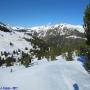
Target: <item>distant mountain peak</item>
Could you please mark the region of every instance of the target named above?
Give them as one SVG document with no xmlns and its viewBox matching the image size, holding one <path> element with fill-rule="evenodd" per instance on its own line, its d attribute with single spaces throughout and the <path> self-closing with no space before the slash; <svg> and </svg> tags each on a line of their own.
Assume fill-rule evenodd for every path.
<svg viewBox="0 0 90 90">
<path fill-rule="evenodd" d="M 41 30 L 45 30 L 43 31 L 50 29 L 59 28 L 57 29 L 64 28 L 73 29 L 77 29 L 79 32 L 84 33 L 84 30 L 82 26 L 80 25 L 75 25 L 63 23 L 59 24 L 51 25 L 45 25 L 39 26 L 31 27 L 32 30 L 40 31 Z"/>
</svg>

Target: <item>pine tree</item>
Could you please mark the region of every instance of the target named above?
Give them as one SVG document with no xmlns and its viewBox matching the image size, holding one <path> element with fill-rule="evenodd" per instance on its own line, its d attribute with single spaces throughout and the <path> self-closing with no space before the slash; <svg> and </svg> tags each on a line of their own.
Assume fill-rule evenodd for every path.
<svg viewBox="0 0 90 90">
<path fill-rule="evenodd" d="M 90 4 L 88 4 L 85 11 L 84 20 L 84 27 L 87 40 L 87 44 L 90 45 Z"/>
<path fill-rule="evenodd" d="M 67 55 L 66 60 L 71 61 L 73 60 L 72 54 L 74 53 L 70 51 L 68 51 Z"/>
<path fill-rule="evenodd" d="M 20 60 L 21 64 L 23 64 L 25 67 L 29 67 L 30 63 L 31 65 L 31 60 L 32 58 L 29 54 L 22 52 L 22 56 Z"/>
<path fill-rule="evenodd" d="M 16 60 L 12 57 L 14 56 L 10 57 L 7 57 L 5 61 L 7 67 L 8 66 L 13 66 L 14 62 L 16 62 Z"/>
<path fill-rule="evenodd" d="M 0 55 L 0 66 L 2 66 L 2 62 L 1 57 Z"/>
<path fill-rule="evenodd" d="M 90 46 L 90 8 L 90 4 L 88 4 L 85 11 L 84 20 L 84 27 L 87 40 L 87 44 Z M 89 46 L 88 51 L 87 58 L 88 56 L 88 58 L 85 64 L 88 69 L 90 69 L 90 48 Z"/>
</svg>

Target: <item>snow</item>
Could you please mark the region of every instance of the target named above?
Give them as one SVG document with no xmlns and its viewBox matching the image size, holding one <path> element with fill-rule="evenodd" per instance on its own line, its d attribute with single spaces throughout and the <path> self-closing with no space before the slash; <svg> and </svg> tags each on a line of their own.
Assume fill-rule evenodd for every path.
<svg viewBox="0 0 90 90">
<path fill-rule="evenodd" d="M 69 24 L 64 23 L 63 25 L 62 23 L 63 27 L 67 27 L 69 29 L 74 29 L 72 30 L 77 29 L 79 32 L 84 33 L 84 31 L 83 26 L 79 25 L 75 25 Z"/>
<path fill-rule="evenodd" d="M 24 32 L 16 32 L 18 31 L 6 32 L 0 31 L 0 51 L 4 51 L 12 53 L 14 49 L 15 50 L 18 50 L 19 49 L 23 51 L 25 50 L 25 46 L 26 47 L 30 48 L 28 49 L 32 48 L 32 47 L 29 42 L 27 42 L 24 38 L 24 37 L 29 38 L 32 38 L 30 36 L 28 37 L 28 35 L 25 35 Z M 13 46 L 10 46 L 10 42 L 13 43 Z"/>
<path fill-rule="evenodd" d="M 13 90 L 13 87 L 16 87 L 17 89 L 18 90 L 76 90 L 76 88 L 78 88 L 77 90 L 90 90 L 90 74 L 87 73 L 83 66 L 81 62 L 78 62 L 83 58 L 83 57 L 79 59 L 79 61 L 77 61 L 78 57 L 73 59 L 76 59 L 73 61 L 67 61 L 61 56 L 57 56 L 56 59 L 56 61 L 50 61 L 50 62 L 45 58 L 44 58 L 41 60 L 37 60 L 37 58 L 34 58 L 33 62 L 32 60 L 33 65 L 31 67 L 27 68 L 21 65 L 16 65 L 9 67 L 0 67 L 0 90 L 4 90 L 1 88 L 5 88 L 8 87 L 12 89 Z M 12 50 L 17 50 L 19 49 L 23 51 L 25 51 L 25 47 L 32 48 L 31 44 L 24 39 L 25 37 L 28 38 L 33 38 L 30 36 L 25 34 L 25 32 L 16 32 L 18 31 L 6 32 L 0 31 L 0 51 L 6 51 L 11 53 L 14 51 Z M 83 33 L 84 30 L 83 30 L 82 26 L 67 24 L 55 24 L 57 25 L 40 26 L 31 28 L 32 30 L 36 30 L 37 32 L 41 32 L 41 30 L 44 30 L 44 32 L 40 33 L 44 36 L 48 29 L 51 29 L 59 27 L 63 29 L 63 27 L 67 27 L 71 30 L 74 29 L 78 28 L 76 29 Z M 17 27 L 13 27 L 10 29 L 18 29 Z M 10 46 L 10 42 L 13 43 L 13 46 Z M 68 36 L 71 37 L 76 38 L 78 37 L 72 36 Z M 61 34 L 64 35 L 65 33 L 64 34 L 63 30 Z M 31 32 L 27 30 L 27 32 L 28 32 L 30 33 Z M 12 73 L 11 71 L 12 68 Z"/>
<path fill-rule="evenodd" d="M 75 30 L 81 33 L 84 33 L 84 28 L 80 25 L 75 25 L 63 23 L 59 24 L 55 24 L 53 25 L 49 24 L 51 25 L 45 25 L 32 27 L 29 29 L 37 32 L 39 37 L 43 37 L 47 36 L 48 31 L 51 30 L 53 31 L 49 32 L 49 35 L 57 35 L 52 32 L 55 31 L 61 35 L 66 35 L 67 34 L 68 36 L 69 32 L 71 32 Z M 66 37 L 69 38 L 83 38 L 81 37 L 74 36 L 72 37 Z M 84 37 L 83 39 L 85 39 Z"/>
<path fill-rule="evenodd" d="M 78 38 L 81 39 L 85 39 L 86 41 L 86 38 L 78 37 L 80 36 L 70 35 L 72 36 L 68 36 L 65 38 L 70 38 L 74 39 Z"/>
<path fill-rule="evenodd" d="M 6 51 L 11 53 L 15 50 L 21 49 L 19 50 L 25 51 L 25 47 L 29 47 L 27 48 L 30 49 L 32 48 L 31 44 L 24 39 L 24 37 L 29 38 L 33 38 L 31 37 L 30 36 L 25 34 L 25 32 L 19 32 L 15 30 L 19 29 L 17 30 L 23 29 L 27 30 L 27 33 L 34 33 L 34 31 L 38 32 L 38 34 L 39 32 L 38 37 L 44 37 L 48 34 L 46 34 L 49 29 L 53 29 L 52 30 L 55 28 L 59 28 L 60 30 L 56 31 L 61 34 L 59 35 L 65 35 L 68 31 L 69 30 L 64 31 L 63 28 L 65 27 L 71 30 L 75 30 L 76 29 L 80 31 L 81 32 L 85 31 L 84 30 L 83 27 L 79 25 L 75 25 L 67 24 L 63 23 L 63 24 L 47 25 L 37 26 L 35 27 L 29 28 L 14 26 L 6 25 L 5 27 L 10 29 L 12 32 L 6 32 L 0 31 L 0 51 Z M 82 37 L 71 36 L 69 36 L 67 37 L 65 38 L 80 38 Z M 13 43 L 13 48 L 11 45 L 10 47 L 10 42 Z M 54 34 L 52 32 L 51 31 L 50 35 Z M 2 24 L 0 24 L 0 25 L 4 25 Z"/>
<path fill-rule="evenodd" d="M 40 32 L 42 30 L 46 32 L 47 30 L 51 29 L 58 28 L 63 30 L 63 28 L 67 28 L 71 30 L 76 30 L 80 32 L 80 33 L 84 33 L 84 29 L 83 26 L 79 25 L 75 25 L 63 23 L 59 24 L 51 25 L 45 25 L 32 27 L 29 29 L 34 30 L 37 32 Z"/>
<path fill-rule="evenodd" d="M 11 68 L 13 68 L 13 72 L 10 72 L 11 67 L 7 68 L 0 68 L 0 87 L 17 87 L 17 89 L 15 90 L 76 90 L 76 88 L 78 88 L 77 90 L 90 90 L 90 76 L 85 70 L 79 61 L 65 61 L 59 60 L 55 61 L 49 62 L 42 64 L 42 63 L 38 65 L 33 66 L 28 68 L 25 68 L 21 66 L 18 67 L 22 67 L 20 68 L 14 68 L 18 66 L 14 66 Z"/>
<path fill-rule="evenodd" d="M 32 64 L 37 65 L 48 63 L 48 60 L 45 58 L 41 59 L 43 60 L 38 60 L 38 58 L 34 58 L 33 60 L 32 58 Z"/>
<path fill-rule="evenodd" d="M 65 61 L 64 57 L 61 55 L 60 55 L 56 57 L 56 60 Z"/>
<path fill-rule="evenodd" d="M 31 27 L 32 30 L 46 30 L 51 28 L 51 25 L 41 25 L 43 26 L 39 26 Z"/>
</svg>

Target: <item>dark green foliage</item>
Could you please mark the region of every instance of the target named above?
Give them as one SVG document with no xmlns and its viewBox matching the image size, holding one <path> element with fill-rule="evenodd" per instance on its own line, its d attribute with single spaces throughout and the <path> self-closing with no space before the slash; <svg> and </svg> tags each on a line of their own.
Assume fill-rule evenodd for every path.
<svg viewBox="0 0 90 90">
<path fill-rule="evenodd" d="M 25 46 L 25 50 L 28 50 L 27 46 L 26 48 Z"/>
<path fill-rule="evenodd" d="M 13 46 L 14 45 L 11 41 L 10 44 L 10 46 Z"/>
<path fill-rule="evenodd" d="M 74 54 L 70 51 L 67 52 L 66 60 L 68 61 L 72 61 L 73 59 L 72 54 Z"/>
<path fill-rule="evenodd" d="M 24 38 L 26 41 L 31 42 L 31 39 L 25 38 Z"/>
<path fill-rule="evenodd" d="M 1 67 L 4 63 L 5 65 L 5 60 L 4 59 L 0 57 L 0 65 Z"/>
<path fill-rule="evenodd" d="M 73 59 L 73 53 L 74 49 L 73 51 L 72 47 L 66 47 L 68 48 L 64 48 L 66 49 L 63 55 L 67 61 L 72 61 Z"/>
<path fill-rule="evenodd" d="M 84 20 L 84 25 L 86 36 L 87 40 L 87 44 L 89 44 L 90 46 L 90 4 L 88 4 L 85 11 Z"/>
<path fill-rule="evenodd" d="M 20 55 L 19 54 L 20 52 L 18 50 L 14 50 L 13 53 L 14 54 Z"/>
<path fill-rule="evenodd" d="M 90 46 L 86 45 L 88 46 L 84 48 L 84 56 L 88 57 L 86 59 L 86 63 L 85 61 L 84 65 L 87 70 L 90 69 Z"/>
<path fill-rule="evenodd" d="M 7 67 L 8 66 L 12 66 L 14 63 L 15 62 L 17 61 L 12 57 L 14 56 L 10 57 L 7 57 L 5 61 Z"/>
<path fill-rule="evenodd" d="M 16 54 L 16 51 L 14 49 L 13 54 Z"/>
<path fill-rule="evenodd" d="M 49 47 L 49 55 L 51 60 L 56 60 L 56 48 L 54 47 Z"/>
<path fill-rule="evenodd" d="M 88 4 L 85 11 L 84 18 L 84 27 L 87 40 L 87 44 L 90 45 L 90 4 Z M 87 68 L 90 69 L 90 46 L 88 49 L 88 52 L 87 56 L 88 58 L 85 65 L 86 65 Z"/>
<path fill-rule="evenodd" d="M 5 64 L 5 59 L 3 58 L 0 60 L 2 61 L 2 65 Z"/>
<path fill-rule="evenodd" d="M 31 43 L 33 47 L 34 48 L 30 50 L 30 53 L 32 53 L 32 55 L 36 55 L 37 58 L 38 56 L 38 60 L 43 59 L 41 58 L 46 57 L 49 61 L 49 59 L 52 60 L 56 60 L 56 56 L 60 55 L 61 54 L 60 49 L 61 49 L 60 45 L 56 44 L 57 43 L 52 43 L 53 41 L 53 39 L 51 43 L 51 41 L 49 42 L 46 41 L 35 36 L 34 35 L 33 39 L 27 41 L 31 41 Z"/>
<path fill-rule="evenodd" d="M 22 50 L 18 49 L 18 53 L 19 52 Z"/>
<path fill-rule="evenodd" d="M 32 63 L 31 62 L 32 57 L 30 55 L 23 52 L 22 51 L 22 56 L 20 60 L 21 64 L 22 64 L 26 67 L 30 67 L 28 66 Z"/>
<path fill-rule="evenodd" d="M 86 60 L 85 65 L 87 70 L 90 69 L 90 51 L 88 54 L 88 60 Z"/>
<path fill-rule="evenodd" d="M 48 40 L 46 39 L 41 38 L 43 39 L 41 39 L 36 36 L 33 36 L 33 38 L 29 40 L 30 39 L 25 39 L 30 42 L 31 42 L 31 44 L 33 47 L 33 49 L 30 49 L 30 53 L 34 56 L 34 55 L 39 58 L 37 59 L 40 60 L 44 57 L 45 57 L 49 60 L 56 60 L 56 56 L 60 55 L 64 53 L 68 52 L 67 60 L 68 58 L 68 60 L 72 60 L 72 52 L 76 50 L 78 50 L 79 53 L 79 51 L 81 46 L 83 45 L 84 47 L 85 43 L 85 40 L 82 39 L 78 40 L 77 39 L 75 40 L 69 39 L 64 41 L 60 41 L 63 40 L 59 38 L 66 38 L 63 36 L 64 37 L 57 36 L 59 37 L 55 36 L 57 37 L 50 36 Z"/>
<path fill-rule="evenodd" d="M 79 47 L 78 52 L 78 56 L 82 55 L 83 56 L 87 56 L 88 52 L 88 46 L 87 45 L 83 46 L 83 45 Z"/>
<path fill-rule="evenodd" d="M 1 50 L 1 56 L 5 55 L 4 54 Z"/>
<path fill-rule="evenodd" d="M 7 58 L 8 54 L 5 50 L 4 52 L 5 58 L 6 56 Z"/>
<path fill-rule="evenodd" d="M 47 57 L 48 52 L 49 48 L 48 44 L 43 40 L 38 38 L 39 37 L 34 36 L 33 39 L 30 40 L 33 47 L 34 48 L 30 50 L 30 53 L 32 53 L 32 55 L 36 55 L 37 58 L 38 56 L 38 60 L 39 60 L 45 56 Z"/>
<path fill-rule="evenodd" d="M 2 64 L 1 56 L 0 58 L 0 66 L 2 66 L 3 62 Z"/>
</svg>

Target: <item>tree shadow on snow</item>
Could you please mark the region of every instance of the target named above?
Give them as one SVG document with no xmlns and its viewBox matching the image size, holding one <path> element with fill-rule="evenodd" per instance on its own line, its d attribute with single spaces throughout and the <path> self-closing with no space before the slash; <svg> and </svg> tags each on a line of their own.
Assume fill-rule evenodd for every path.
<svg viewBox="0 0 90 90">
<path fill-rule="evenodd" d="M 73 84 L 74 90 L 79 90 L 79 88 L 78 84 L 74 83 L 76 84 Z"/>
</svg>

